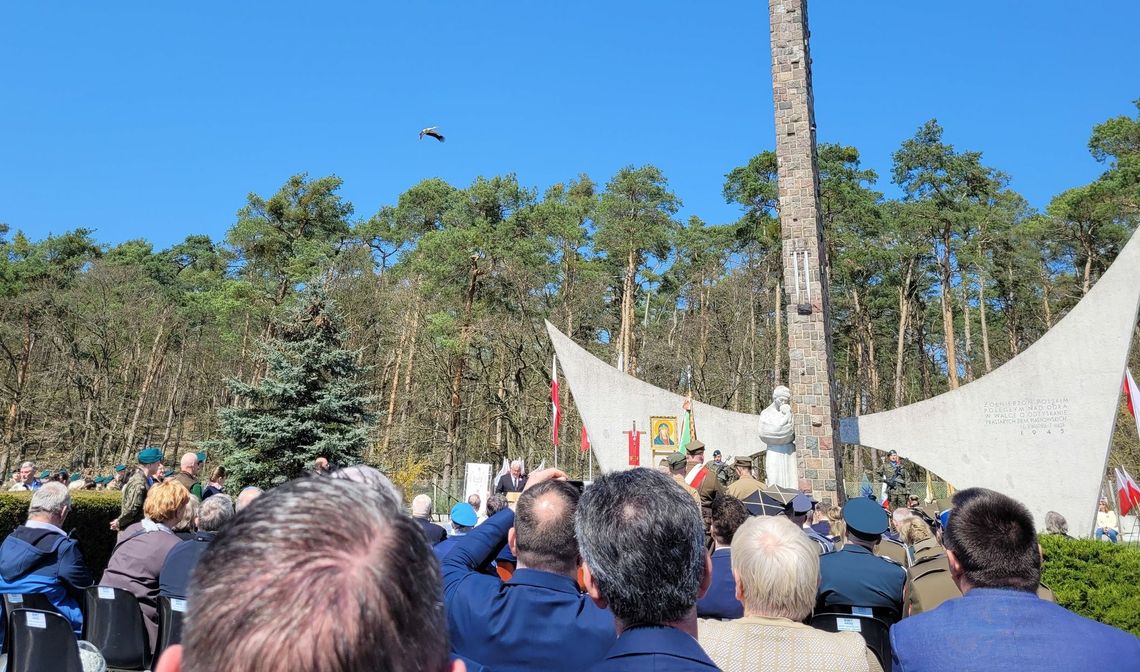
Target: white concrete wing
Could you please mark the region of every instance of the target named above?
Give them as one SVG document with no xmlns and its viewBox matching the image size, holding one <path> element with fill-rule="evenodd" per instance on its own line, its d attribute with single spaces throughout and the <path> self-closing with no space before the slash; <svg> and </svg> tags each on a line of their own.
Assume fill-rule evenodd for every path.
<svg viewBox="0 0 1140 672">
<path fill-rule="evenodd" d="M 639 466 L 655 467 L 654 449 L 661 453 L 674 452 L 666 447 L 652 445 L 653 436 L 648 423 L 652 416 L 676 416 L 678 432 L 683 418 L 682 406 L 685 397 L 654 386 L 615 369 L 588 352 L 547 322 L 546 326 L 578 411 L 586 427 L 593 452 L 603 472 L 630 468 L 628 434 L 635 420 L 638 431 L 646 432 L 640 439 Z M 763 451 L 765 447 L 758 434 L 759 416 L 729 411 L 694 401 L 693 411 L 698 437 L 706 446 L 706 459 L 711 461 L 713 450 L 720 449 L 726 462 L 732 456 L 750 455 Z"/>
<path fill-rule="evenodd" d="M 1140 235 L 1134 235 L 1092 290 L 1057 324 L 1028 349 L 994 371 L 954 391 L 904 407 L 841 421 L 841 440 L 886 451 L 891 449 L 938 474 L 957 488 L 980 486 L 1004 492 L 1028 505 L 1041 529 L 1046 511 L 1055 510 L 1066 517 L 1072 535 L 1090 536 L 1094 523 L 1096 505 L 1119 404 L 1124 369 L 1140 302 Z"/>
</svg>

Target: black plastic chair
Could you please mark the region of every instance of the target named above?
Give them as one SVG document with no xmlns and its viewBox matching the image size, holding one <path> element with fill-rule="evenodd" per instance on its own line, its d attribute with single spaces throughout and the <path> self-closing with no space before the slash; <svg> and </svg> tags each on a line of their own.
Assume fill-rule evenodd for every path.
<svg viewBox="0 0 1140 672">
<path fill-rule="evenodd" d="M 829 632 L 853 631 L 859 633 L 863 638 L 868 648 L 876 655 L 884 672 L 891 672 L 892 655 L 889 636 L 889 624 L 884 620 L 875 616 L 862 614 L 829 612 L 813 614 L 809 624 L 814 628 Z"/>
<path fill-rule="evenodd" d="M 9 621 L 9 638 L 10 642 L 7 667 L 7 672 L 83 672 L 77 641 L 69 621 L 58 613 L 20 608 L 11 611 Z"/>
<path fill-rule="evenodd" d="M 186 608 L 186 600 L 161 596 L 158 604 L 159 624 L 157 646 L 155 653 L 155 660 L 168 646 L 181 643 L 182 626 Z"/>
<path fill-rule="evenodd" d="M 148 636 L 138 602 L 134 595 L 122 589 L 103 586 L 92 586 L 87 589 L 85 595 L 84 639 L 90 642 L 102 652 L 109 668 L 120 670 L 149 670 L 151 653 Z"/>
<path fill-rule="evenodd" d="M 59 614 L 58 610 L 44 593 L 3 593 L 0 597 L 2 599 L 4 618 L 0 625 L 0 641 L 2 645 L 0 649 L 5 652 L 8 650 L 6 633 L 8 629 L 9 616 L 17 609 L 31 609 Z"/>
</svg>

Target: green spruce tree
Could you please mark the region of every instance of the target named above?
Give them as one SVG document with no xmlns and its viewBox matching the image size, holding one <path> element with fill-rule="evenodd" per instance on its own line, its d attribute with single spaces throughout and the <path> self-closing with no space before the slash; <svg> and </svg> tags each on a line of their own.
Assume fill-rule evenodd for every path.
<svg viewBox="0 0 1140 672">
<path fill-rule="evenodd" d="M 357 362 L 357 354 L 342 347 L 345 339 L 335 307 L 322 286 L 307 288 L 289 315 L 275 325 L 274 336 L 263 343 L 266 377 L 254 385 L 231 379 L 226 383 L 238 398 L 237 405 L 219 410 L 220 439 L 206 442 L 206 447 L 223 453 L 229 481 L 239 487 L 254 485 L 265 488 L 301 476 L 317 457 L 326 456 L 332 465 L 358 464 L 369 440 L 373 420 L 368 408 L 371 400 L 363 394 L 365 368 Z"/>
</svg>

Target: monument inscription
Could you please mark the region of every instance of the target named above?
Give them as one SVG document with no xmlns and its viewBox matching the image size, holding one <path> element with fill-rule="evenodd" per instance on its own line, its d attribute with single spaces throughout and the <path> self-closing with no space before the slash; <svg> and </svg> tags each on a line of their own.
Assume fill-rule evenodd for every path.
<svg viewBox="0 0 1140 672">
<path fill-rule="evenodd" d="M 1031 398 L 1015 400 L 986 402 L 983 407 L 985 424 L 998 427 L 1002 426 L 1016 428 L 1022 435 L 1059 432 L 1063 435 L 1069 426 L 1071 404 L 1068 398 L 1051 397 L 1049 398 Z"/>
</svg>

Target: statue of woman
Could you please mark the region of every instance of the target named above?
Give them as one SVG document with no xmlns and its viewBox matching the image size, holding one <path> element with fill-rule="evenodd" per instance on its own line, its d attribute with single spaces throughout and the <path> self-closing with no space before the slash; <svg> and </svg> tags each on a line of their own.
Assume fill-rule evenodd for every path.
<svg viewBox="0 0 1140 672">
<path fill-rule="evenodd" d="M 767 445 L 765 460 L 768 484 L 799 490 L 799 474 L 794 442 L 795 438 L 794 424 L 790 404 L 791 391 L 785 386 L 777 386 L 773 391 L 773 400 L 771 405 L 764 409 L 760 415 L 759 428 L 760 439 Z"/>
</svg>

